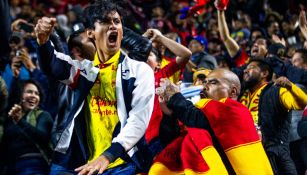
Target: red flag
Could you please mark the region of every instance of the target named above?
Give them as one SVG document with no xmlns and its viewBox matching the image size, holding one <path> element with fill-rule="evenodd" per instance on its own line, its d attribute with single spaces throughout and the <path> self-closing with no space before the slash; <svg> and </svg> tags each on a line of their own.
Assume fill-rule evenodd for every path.
<svg viewBox="0 0 307 175">
<path fill-rule="evenodd" d="M 204 11 L 206 4 L 210 1 L 208 0 L 197 0 L 195 5 L 190 8 L 190 13 L 193 13 L 198 15 L 202 13 Z"/>
<path fill-rule="evenodd" d="M 181 136 L 176 139 L 165 148 L 157 157 L 149 172 L 149 175 L 168 174 L 177 175 L 188 174 L 192 174 L 221 175 L 228 174 L 226 169 L 222 162 L 221 158 L 215 149 L 212 145 L 211 137 L 207 131 L 202 129 L 194 128 L 188 128 L 187 133 L 185 133 Z"/>
<path fill-rule="evenodd" d="M 216 8 L 219 10 L 226 10 L 229 2 L 229 0 L 220 0 L 220 1 L 217 5 L 216 3 Z"/>
<path fill-rule="evenodd" d="M 210 0 L 197 0 L 195 5 L 191 7 L 185 7 L 180 10 L 181 13 L 180 18 L 180 19 L 184 19 L 188 17 L 189 16 L 199 15 L 199 14 L 203 13 L 204 10 L 206 5 L 209 1 Z"/>
</svg>

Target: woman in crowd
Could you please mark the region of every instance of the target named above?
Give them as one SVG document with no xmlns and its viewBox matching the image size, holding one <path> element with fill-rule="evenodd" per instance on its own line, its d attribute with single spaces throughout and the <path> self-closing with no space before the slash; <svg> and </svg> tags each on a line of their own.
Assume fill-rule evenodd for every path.
<svg viewBox="0 0 307 175">
<path fill-rule="evenodd" d="M 24 175 L 35 174 L 40 175 L 49 174 L 49 169 L 48 162 L 51 151 L 49 144 L 52 126 L 53 121 L 49 113 L 40 109 L 39 106 L 42 101 L 43 97 L 42 91 L 38 83 L 30 79 L 21 83 L 17 91 L 11 91 L 16 93 L 10 95 L 10 101 L 17 101 L 10 104 L 13 104 L 8 113 L 8 117 L 5 123 L 4 128 L 3 147 L 4 155 L 3 157 L 7 163 L 7 174 Z"/>
</svg>

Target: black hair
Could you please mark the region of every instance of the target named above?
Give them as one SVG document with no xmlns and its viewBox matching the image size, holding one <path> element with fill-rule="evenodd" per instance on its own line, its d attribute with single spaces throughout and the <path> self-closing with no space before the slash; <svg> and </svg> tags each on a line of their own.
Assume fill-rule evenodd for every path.
<svg viewBox="0 0 307 175">
<path fill-rule="evenodd" d="M 261 39 L 265 40 L 266 44 L 267 48 L 266 46 L 267 49 L 271 44 L 271 41 L 265 37 L 259 37 L 250 45 L 252 46 L 257 40 Z"/>
<path fill-rule="evenodd" d="M 8 103 L 7 108 L 6 110 L 9 111 L 14 104 L 20 104 L 21 101 L 22 103 L 22 96 L 24 92 L 26 85 L 31 84 L 35 85 L 37 87 L 39 94 L 40 99 L 39 106 L 40 107 L 41 107 L 44 101 L 44 93 L 42 87 L 41 89 L 41 85 L 35 80 L 33 79 L 29 79 L 27 80 L 23 80 L 17 81 L 15 85 L 12 88 L 12 90 L 10 94 L 9 95 Z"/>
<path fill-rule="evenodd" d="M 265 18 L 264 21 L 264 25 L 265 27 L 269 27 L 273 22 L 277 22 L 279 25 L 281 20 L 280 17 L 280 15 L 278 13 L 274 12 L 270 13 L 268 13 Z M 273 19 L 270 18 L 274 17 L 273 18 Z"/>
<path fill-rule="evenodd" d="M 160 50 L 159 50 L 155 48 L 153 46 L 151 51 L 156 55 L 157 59 L 156 61 L 159 62 L 163 61 L 162 60 L 162 56 Z"/>
<path fill-rule="evenodd" d="M 44 94 L 41 86 L 36 80 L 32 79 L 27 79 L 29 80 L 24 80 L 19 82 L 18 85 L 18 91 L 16 95 L 17 95 L 17 99 L 20 100 L 21 100 L 22 96 L 23 92 L 24 94 L 24 90 L 26 86 L 26 85 L 31 84 L 35 85 L 37 87 L 39 94 L 40 99 L 39 106 L 43 103 L 44 99 Z"/>
<path fill-rule="evenodd" d="M 228 64 L 226 65 L 230 68 L 233 67 L 230 60 L 225 57 L 226 56 L 219 55 L 214 57 L 217 59 L 216 60 L 219 66 L 220 63 L 223 63 Z"/>
<path fill-rule="evenodd" d="M 23 39 L 21 34 L 20 34 L 17 32 L 12 32 L 14 33 L 10 36 L 9 41 L 9 43 L 13 43 L 17 45 L 19 45 Z"/>
<path fill-rule="evenodd" d="M 72 49 L 75 47 L 77 47 L 82 48 L 83 46 L 83 45 L 81 41 L 80 33 L 72 33 L 74 34 L 70 35 L 67 43 L 69 52 L 71 54 Z"/>
<path fill-rule="evenodd" d="M 108 0 L 98 0 L 100 1 L 96 1 L 85 8 L 84 13 L 84 24 L 86 28 L 94 28 L 94 24 L 96 21 L 100 21 L 103 22 L 108 20 L 108 14 L 109 14 L 114 11 L 115 11 L 119 14 L 122 19 L 123 15 L 123 10 L 120 5 L 119 5 Z"/>
<path fill-rule="evenodd" d="M 81 41 L 82 39 L 80 35 L 81 33 L 85 32 L 85 28 L 83 24 L 84 23 L 77 23 L 72 27 L 73 31 L 71 35 L 70 35 L 67 42 L 69 52 L 71 55 L 71 52 L 74 47 L 77 47 L 82 48 L 83 46 L 83 45 Z"/>
<path fill-rule="evenodd" d="M 303 59 L 303 63 L 307 63 L 307 49 L 298 49 L 294 52 L 297 53 L 301 54 Z"/>
<path fill-rule="evenodd" d="M 252 33 L 256 31 L 259 31 L 261 33 L 262 37 L 263 38 L 267 38 L 267 37 L 266 33 L 264 29 L 258 26 L 254 26 L 251 30 L 250 34 L 251 32 L 250 39 L 252 38 Z M 259 38 L 258 36 L 257 40 Z"/>
<path fill-rule="evenodd" d="M 269 81 L 273 80 L 272 79 L 273 73 L 273 71 L 271 67 L 266 61 L 262 59 L 254 58 L 255 59 L 250 59 L 252 60 L 248 63 L 250 64 L 252 62 L 257 62 L 257 63 L 259 67 L 262 72 L 267 71 L 268 71 L 268 75 L 266 80 Z"/>
</svg>

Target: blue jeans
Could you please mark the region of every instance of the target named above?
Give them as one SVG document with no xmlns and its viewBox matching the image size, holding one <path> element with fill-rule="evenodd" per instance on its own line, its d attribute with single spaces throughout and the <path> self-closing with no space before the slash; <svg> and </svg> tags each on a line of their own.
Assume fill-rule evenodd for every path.
<svg viewBox="0 0 307 175">
<path fill-rule="evenodd" d="M 135 163 L 127 163 L 110 169 L 105 170 L 102 174 L 103 175 L 119 175 L 117 174 L 124 175 L 135 175 L 136 173 L 136 166 L 133 164 Z M 54 164 L 52 164 L 50 174 L 48 175 L 77 175 L 77 173 L 73 170 L 68 169 L 62 166 Z"/>
<path fill-rule="evenodd" d="M 32 174 L 39 175 L 47 175 L 49 172 L 49 167 L 45 160 L 43 158 L 37 157 L 29 157 L 25 158 L 20 158 L 14 165 L 10 165 L 8 169 L 8 174 L 21 175 L 34 175 Z"/>
</svg>

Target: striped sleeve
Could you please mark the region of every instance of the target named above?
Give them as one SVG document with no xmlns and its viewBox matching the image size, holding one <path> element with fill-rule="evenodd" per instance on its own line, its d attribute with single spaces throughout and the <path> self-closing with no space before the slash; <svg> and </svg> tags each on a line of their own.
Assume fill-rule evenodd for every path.
<svg viewBox="0 0 307 175">
<path fill-rule="evenodd" d="M 95 81 L 98 70 L 94 69 L 91 62 L 87 60 L 82 61 L 82 62 L 75 60 L 73 60 L 70 56 L 56 51 L 53 46 L 50 40 L 48 42 L 42 45 L 38 48 L 39 60 L 39 61 L 41 68 L 45 74 L 63 82 L 64 83 L 73 87 L 76 85 L 79 76 L 82 75 L 87 79 L 91 81 Z"/>
</svg>

